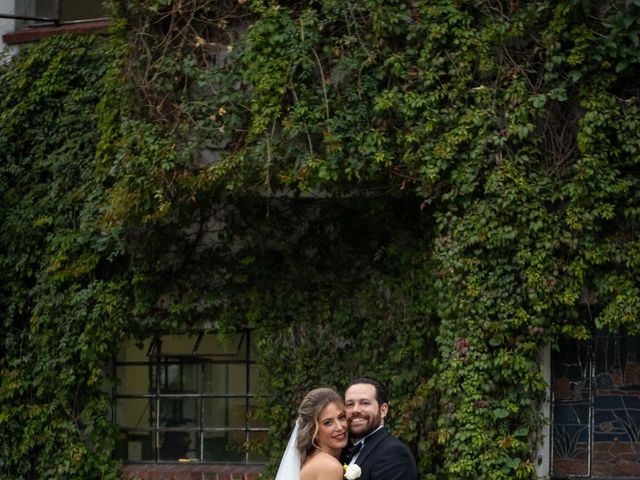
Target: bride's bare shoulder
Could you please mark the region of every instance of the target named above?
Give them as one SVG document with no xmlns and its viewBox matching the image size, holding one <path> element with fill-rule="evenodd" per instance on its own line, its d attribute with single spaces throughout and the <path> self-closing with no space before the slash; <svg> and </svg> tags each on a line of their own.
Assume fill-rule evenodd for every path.
<svg viewBox="0 0 640 480">
<path fill-rule="evenodd" d="M 300 480 L 339 480 L 343 479 L 344 471 L 343 467 L 336 458 L 324 452 L 318 452 L 306 461 L 302 468 L 300 474 Z"/>
</svg>

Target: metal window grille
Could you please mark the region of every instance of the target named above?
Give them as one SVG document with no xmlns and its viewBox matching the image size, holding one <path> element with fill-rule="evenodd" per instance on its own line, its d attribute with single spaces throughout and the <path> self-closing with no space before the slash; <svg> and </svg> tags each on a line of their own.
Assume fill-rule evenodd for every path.
<svg viewBox="0 0 640 480">
<path fill-rule="evenodd" d="M 142 350 L 129 347 L 130 356 L 124 355 L 115 361 L 115 372 L 120 381 L 114 392 L 115 401 L 114 420 L 121 427 L 121 437 L 118 450 L 119 456 L 126 462 L 155 462 L 236 463 L 240 464 L 261 463 L 266 460 L 246 446 L 264 441 L 267 429 L 253 418 L 258 377 L 258 366 L 252 356 L 252 336 L 250 330 L 238 334 L 221 336 L 203 332 L 190 336 L 157 336 L 147 342 Z"/>
</svg>

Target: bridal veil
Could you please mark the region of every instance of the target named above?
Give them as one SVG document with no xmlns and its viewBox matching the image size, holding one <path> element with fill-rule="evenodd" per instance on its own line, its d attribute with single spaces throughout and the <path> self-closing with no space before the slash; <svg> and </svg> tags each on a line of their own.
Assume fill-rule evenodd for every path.
<svg viewBox="0 0 640 480">
<path fill-rule="evenodd" d="M 298 420 L 296 422 L 284 452 L 275 480 L 299 480 L 300 476 L 301 460 L 299 451 L 296 445 L 298 430 Z"/>
</svg>

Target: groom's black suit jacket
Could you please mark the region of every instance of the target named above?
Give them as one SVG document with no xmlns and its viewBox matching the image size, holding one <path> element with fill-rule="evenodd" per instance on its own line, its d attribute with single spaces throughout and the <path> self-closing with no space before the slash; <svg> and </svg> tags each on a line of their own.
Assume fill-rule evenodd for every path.
<svg viewBox="0 0 640 480">
<path fill-rule="evenodd" d="M 355 462 L 363 470 L 359 480 L 417 480 L 417 473 L 415 461 L 409 448 L 401 441 L 390 435 L 387 430 L 383 427 L 365 439 L 364 445 Z"/>
</svg>

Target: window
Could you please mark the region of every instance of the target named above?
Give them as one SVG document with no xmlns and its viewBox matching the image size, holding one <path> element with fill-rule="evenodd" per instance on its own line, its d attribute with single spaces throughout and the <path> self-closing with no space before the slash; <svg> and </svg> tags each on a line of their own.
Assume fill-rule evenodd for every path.
<svg viewBox="0 0 640 480">
<path fill-rule="evenodd" d="M 255 350 L 250 331 L 236 334 L 220 334 L 201 332 L 194 335 L 167 335 L 155 337 L 138 346 L 131 342 L 123 345 L 115 364 L 115 370 L 119 383 L 115 390 L 114 420 L 122 430 L 117 452 L 124 462 L 260 463 L 266 461 L 250 447 L 266 441 L 266 428 L 254 418 L 255 394 L 259 379 L 259 368 L 253 359 Z"/>
<path fill-rule="evenodd" d="M 0 8 L 0 49 L 5 45 L 14 45 L 36 41 L 53 36 L 67 33 L 82 34 L 98 34 L 107 32 L 112 22 L 106 18 L 107 12 L 103 0 L 17 0 L 13 1 L 7 0 Z"/>
<path fill-rule="evenodd" d="M 554 355 L 552 374 L 552 455 L 551 468 L 552 478 L 631 479 L 640 479 L 640 337 L 599 331 L 590 342 L 567 340 L 561 343 L 559 351 Z"/>
<path fill-rule="evenodd" d="M 47 21 L 43 19 L 52 19 L 61 23 L 73 21 L 84 21 L 102 18 L 106 18 L 106 11 L 103 4 L 103 0 L 31 0 L 24 2 L 17 2 L 17 8 L 24 10 L 15 12 L 22 15 L 35 17 L 36 21 Z"/>
</svg>

